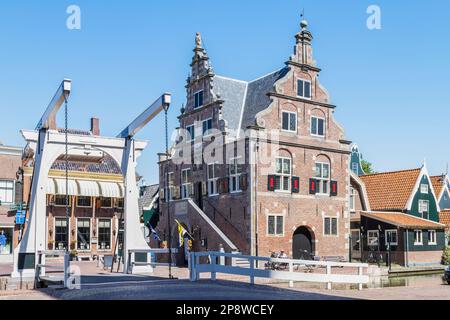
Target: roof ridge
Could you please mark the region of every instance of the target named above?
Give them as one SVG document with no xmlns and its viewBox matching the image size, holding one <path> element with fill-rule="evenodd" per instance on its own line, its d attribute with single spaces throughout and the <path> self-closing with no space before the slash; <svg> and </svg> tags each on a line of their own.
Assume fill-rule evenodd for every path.
<svg viewBox="0 0 450 320">
<path fill-rule="evenodd" d="M 264 75 L 250 81 L 247 83 L 252 83 L 267 77 L 268 76 L 278 72 L 282 70 L 287 67 L 283 67 L 281 68 L 280 68 L 274 71 L 268 73 Z"/>
<path fill-rule="evenodd" d="M 408 169 L 393 171 L 381 172 L 369 174 L 367 174 L 359 176 L 360 178 L 363 177 L 368 177 L 380 175 L 386 174 L 401 173 L 406 172 L 419 171 L 420 173 L 421 168 L 417 168 L 415 169 Z"/>
</svg>

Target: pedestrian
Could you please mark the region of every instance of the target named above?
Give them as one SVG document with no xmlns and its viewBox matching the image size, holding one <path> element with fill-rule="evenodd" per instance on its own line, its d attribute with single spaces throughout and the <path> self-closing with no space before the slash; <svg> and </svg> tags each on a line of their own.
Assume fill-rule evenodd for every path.
<svg viewBox="0 0 450 320">
<path fill-rule="evenodd" d="M 7 240 L 5 234 L 4 235 L 4 230 L 1 230 L 0 235 L 0 254 L 3 253 L 4 249 L 6 246 L 6 242 Z"/>
</svg>

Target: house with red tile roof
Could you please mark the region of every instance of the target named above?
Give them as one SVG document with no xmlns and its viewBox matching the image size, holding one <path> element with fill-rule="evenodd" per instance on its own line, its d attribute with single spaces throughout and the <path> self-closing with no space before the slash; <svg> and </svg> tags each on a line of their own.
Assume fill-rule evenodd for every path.
<svg viewBox="0 0 450 320">
<path fill-rule="evenodd" d="M 447 174 L 443 174 L 443 175 L 436 176 L 432 176 L 431 179 L 432 184 L 441 210 L 450 210 L 450 190 L 449 192 L 450 184 L 450 179 Z"/>
<path fill-rule="evenodd" d="M 406 266 L 439 264 L 445 244 L 445 225 L 440 222 L 440 206 L 436 192 L 437 182 L 429 174 L 425 163 L 421 168 L 372 174 L 366 174 L 359 176 L 354 172 L 350 175 L 350 202 L 349 207 L 351 214 L 351 245 L 352 257 L 375 262 L 390 262 Z M 439 193 L 443 192 L 439 188 Z"/>
</svg>

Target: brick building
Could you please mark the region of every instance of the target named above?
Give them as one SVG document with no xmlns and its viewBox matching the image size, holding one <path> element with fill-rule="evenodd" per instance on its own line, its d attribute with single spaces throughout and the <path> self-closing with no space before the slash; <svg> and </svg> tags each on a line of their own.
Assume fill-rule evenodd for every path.
<svg viewBox="0 0 450 320">
<path fill-rule="evenodd" d="M 65 250 L 68 246 L 72 253 L 76 251 L 78 258 L 92 259 L 97 255 L 112 255 L 115 247 L 116 253 L 122 240 L 122 234 L 120 226 L 122 224 L 124 181 L 120 167 L 110 155 L 103 153 L 97 156 L 80 154 L 69 156 L 68 167 L 69 221 L 67 224 L 65 202 L 66 204 L 65 155 L 58 157 L 51 167 L 46 189 L 47 197 L 47 212 L 46 249 L 51 250 Z M 34 151 L 28 144 L 24 150 L 22 159 L 24 175 L 24 199 L 27 200 L 29 196 L 34 163 Z M 99 119 L 91 118 L 91 131 L 69 129 L 71 134 L 79 135 L 85 137 L 87 142 L 90 136 L 100 136 Z M 53 129 L 64 133 L 64 129 L 56 129 L 56 123 Z"/>
<path fill-rule="evenodd" d="M 13 249 L 16 244 L 17 246 L 19 227 L 15 225 L 15 216 L 16 210 L 13 210 L 13 206 L 22 202 L 22 193 L 21 168 L 22 164 L 21 160 L 22 154 L 22 148 L 18 147 L 5 146 L 0 144 L 0 234 L 5 235 L 4 244 L 0 244 L 0 262 L 12 262 L 13 258 Z M 16 237 L 14 237 L 15 231 L 16 230 Z"/>
<path fill-rule="evenodd" d="M 303 20 L 300 32 L 296 34 L 294 52 L 282 68 L 252 81 L 244 81 L 216 75 L 198 33 L 189 75 L 186 86 L 187 100 L 179 116 L 179 135 L 169 153 L 160 155 L 161 218 L 157 228 L 162 238 L 168 241 L 167 210 L 169 211 L 173 246 L 177 246 L 178 236 L 174 220 L 180 221 L 193 237 L 193 250 L 218 250 L 221 244 L 228 251 L 237 251 L 251 255 L 269 256 L 272 251 L 284 250 L 290 257 L 301 258 L 336 256 L 348 258 L 350 225 L 348 205 L 350 142 L 345 139 L 343 129 L 334 118 L 335 106 L 331 104 L 329 94 L 319 81 L 320 69 L 316 66 L 311 45 L 313 37 Z M 184 255 L 180 252 L 177 262 L 183 262 Z"/>
</svg>

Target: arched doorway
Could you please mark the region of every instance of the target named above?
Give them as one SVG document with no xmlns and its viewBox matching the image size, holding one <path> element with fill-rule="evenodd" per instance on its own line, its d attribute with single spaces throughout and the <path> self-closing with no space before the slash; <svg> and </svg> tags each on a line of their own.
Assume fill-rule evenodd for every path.
<svg viewBox="0 0 450 320">
<path fill-rule="evenodd" d="M 308 260 L 312 259 L 313 254 L 315 249 L 313 243 L 314 238 L 313 236 L 313 232 L 303 225 L 302 227 L 297 228 L 293 235 L 293 259 L 297 259 Z"/>
</svg>

